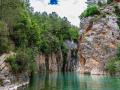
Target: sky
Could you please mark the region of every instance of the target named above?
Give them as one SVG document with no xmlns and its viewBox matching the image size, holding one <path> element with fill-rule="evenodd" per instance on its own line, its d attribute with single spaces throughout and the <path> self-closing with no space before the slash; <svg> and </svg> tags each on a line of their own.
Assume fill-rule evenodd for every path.
<svg viewBox="0 0 120 90">
<path fill-rule="evenodd" d="M 44 12 L 45 11 L 48 13 L 56 12 L 60 17 L 67 17 L 68 19 L 71 23 L 72 24 L 79 27 L 80 21 L 79 17 L 80 15 L 86 8 L 87 7 L 85 3 L 87 1 L 85 0 L 58 0 L 58 4 L 57 5 L 53 5 L 49 4 L 50 0 L 30 0 L 31 5 L 34 9 L 34 11 Z"/>
</svg>

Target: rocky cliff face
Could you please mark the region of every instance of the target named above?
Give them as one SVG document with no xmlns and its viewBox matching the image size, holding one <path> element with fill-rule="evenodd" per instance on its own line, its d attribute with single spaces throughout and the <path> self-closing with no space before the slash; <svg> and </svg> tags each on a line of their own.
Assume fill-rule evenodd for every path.
<svg viewBox="0 0 120 90">
<path fill-rule="evenodd" d="M 107 7 L 101 8 L 101 15 L 94 16 L 92 17 L 88 17 L 81 20 L 81 26 L 79 42 L 78 48 L 78 52 L 80 64 L 80 72 L 82 73 L 99 74 L 105 74 L 105 65 L 108 59 L 109 59 L 114 56 L 115 56 L 117 46 L 120 42 L 120 31 L 117 23 L 117 19 L 115 14 L 114 13 L 114 7 L 109 5 L 105 6 Z M 106 16 L 102 16 L 103 12 Z"/>
<path fill-rule="evenodd" d="M 69 49 L 66 55 L 63 55 L 63 53 L 61 51 L 57 53 L 53 53 L 49 55 L 42 54 L 42 53 L 38 55 L 36 60 L 38 64 L 39 70 L 41 72 L 47 72 L 45 71 L 53 72 L 68 71 L 76 71 L 78 65 L 77 56 L 77 50 L 75 49 Z"/>
<path fill-rule="evenodd" d="M 9 78 L 11 74 L 10 75 L 10 70 L 9 66 L 10 68 L 9 64 L 8 64 L 4 61 L 10 56 L 14 54 L 14 52 L 13 54 L 12 52 L 8 54 L 4 54 L 0 56 L 0 83 L 1 81 L 0 85 L 3 84 L 4 86 L 10 84 L 10 78 Z"/>
<path fill-rule="evenodd" d="M 57 71 L 56 72 L 61 70 L 63 65 L 63 60 L 61 52 L 60 54 L 51 53 L 53 54 L 49 55 L 46 55 L 41 53 L 41 55 L 40 53 L 37 57 L 37 61 L 39 69 L 40 72 L 44 72 L 48 71 L 52 72 L 55 71 L 53 72 Z"/>
<path fill-rule="evenodd" d="M 3 86 L 7 86 L 14 84 L 12 83 L 16 83 L 25 82 L 29 80 L 28 73 L 25 72 L 19 75 L 17 75 L 13 74 L 11 68 L 10 64 L 6 62 L 6 59 L 11 56 L 15 55 L 15 53 L 13 52 L 8 52 L 10 53 L 5 53 L 0 56 L 0 87 L 2 85 Z M 13 86 L 11 88 L 15 86 L 13 85 Z"/>
</svg>

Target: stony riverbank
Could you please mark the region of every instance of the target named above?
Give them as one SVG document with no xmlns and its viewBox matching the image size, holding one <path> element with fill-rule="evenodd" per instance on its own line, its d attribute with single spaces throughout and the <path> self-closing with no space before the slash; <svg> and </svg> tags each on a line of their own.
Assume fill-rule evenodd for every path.
<svg viewBox="0 0 120 90">
<path fill-rule="evenodd" d="M 20 88 L 28 85 L 29 84 L 29 80 L 28 82 L 18 83 L 10 85 L 3 87 L 4 86 L 0 87 L 0 90 L 16 90 Z"/>
</svg>

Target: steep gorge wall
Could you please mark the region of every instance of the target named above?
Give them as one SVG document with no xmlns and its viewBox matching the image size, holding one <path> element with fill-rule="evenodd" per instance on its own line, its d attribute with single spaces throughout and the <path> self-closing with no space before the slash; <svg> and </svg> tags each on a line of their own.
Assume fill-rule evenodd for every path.
<svg viewBox="0 0 120 90">
<path fill-rule="evenodd" d="M 80 73 L 100 74 L 106 74 L 105 69 L 106 62 L 110 59 L 110 58 L 115 56 L 117 47 L 120 42 L 120 31 L 117 23 L 117 19 L 115 14 L 114 13 L 114 7 L 112 6 L 107 5 L 105 8 L 102 8 L 101 13 L 105 13 L 106 15 L 106 17 L 104 17 L 101 15 L 97 15 L 92 17 L 88 17 L 81 20 L 81 27 L 79 41 L 78 49 L 78 53 L 80 64 Z M 107 13 L 109 14 L 106 14 Z"/>
<path fill-rule="evenodd" d="M 46 71 L 50 72 L 54 72 L 69 71 L 76 71 L 78 64 L 77 59 L 77 55 L 76 57 L 77 53 L 77 50 L 71 50 L 69 49 L 66 55 L 67 56 L 63 55 L 63 53 L 61 51 L 57 53 L 53 53 L 49 55 L 42 54 L 42 53 L 38 55 L 36 60 L 38 64 L 39 71 L 42 72 L 46 72 Z"/>
</svg>

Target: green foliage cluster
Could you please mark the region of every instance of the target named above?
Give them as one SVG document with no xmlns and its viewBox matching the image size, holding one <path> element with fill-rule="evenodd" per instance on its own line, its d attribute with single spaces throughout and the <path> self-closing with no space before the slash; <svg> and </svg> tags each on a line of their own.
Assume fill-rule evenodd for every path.
<svg viewBox="0 0 120 90">
<path fill-rule="evenodd" d="M 91 5 L 88 7 L 87 8 L 80 16 L 80 18 L 84 18 L 89 16 L 98 15 L 100 14 L 100 12 L 97 5 Z"/>
<path fill-rule="evenodd" d="M 43 53 L 48 55 L 54 52 L 63 51 L 61 52 L 66 52 L 64 42 L 67 38 L 67 40 L 72 40 L 76 42 L 77 42 L 78 36 L 78 28 L 72 25 L 71 24 L 67 19 L 66 17 L 62 18 L 60 17 L 54 12 L 50 14 L 48 14 L 45 12 L 42 13 L 38 12 L 33 12 L 33 10 L 30 6 L 29 0 L 0 0 L 0 6 L 1 10 L 0 15 L 0 54 L 7 53 L 10 51 L 12 51 L 16 52 L 16 55 L 11 57 L 7 60 L 11 65 L 13 71 L 17 73 L 22 72 L 23 68 L 27 69 L 28 68 L 33 71 L 34 70 L 34 66 L 33 63 L 30 63 L 31 61 L 34 62 L 35 54 L 33 55 L 36 51 L 40 53 L 42 52 Z M 30 58 L 31 56 L 32 58 L 32 59 Z M 20 50 L 18 49 L 21 48 Z M 29 51 L 28 49 L 29 47 Z"/>
<path fill-rule="evenodd" d="M 120 29 L 120 10 L 119 6 L 116 5 L 114 6 L 115 10 L 115 14 L 116 14 L 118 22 L 117 20 L 117 22 Z"/>
<path fill-rule="evenodd" d="M 116 72 L 116 70 L 115 59 L 111 59 L 113 60 L 110 60 L 107 62 L 106 69 L 110 74 L 115 74 Z"/>
<path fill-rule="evenodd" d="M 102 6 L 103 5 L 99 0 L 98 5 L 98 6 Z"/>
<path fill-rule="evenodd" d="M 9 52 L 11 49 L 11 41 L 9 39 L 8 34 L 9 36 L 8 29 L 9 28 L 7 28 L 5 23 L 1 21 L 0 22 L 0 54 Z"/>
<path fill-rule="evenodd" d="M 107 0 L 107 3 L 110 4 L 114 1 L 112 0 Z"/>
<path fill-rule="evenodd" d="M 120 72 L 120 47 L 118 47 L 116 57 L 113 58 L 107 62 L 106 66 L 106 70 L 111 74 L 115 74 L 116 72 Z"/>
<path fill-rule="evenodd" d="M 26 72 L 32 72 L 33 70 L 33 66 L 30 65 L 32 65 L 36 62 L 34 62 L 35 56 L 35 54 L 32 49 L 19 49 L 17 50 L 15 55 L 11 56 L 8 58 L 7 58 L 6 62 L 9 63 L 10 63 L 12 72 L 15 74 L 24 72 L 28 71 Z M 34 67 L 35 69 L 35 66 Z"/>
<path fill-rule="evenodd" d="M 42 14 L 38 12 L 36 12 L 33 16 L 33 18 L 37 23 L 41 30 L 40 35 L 40 45 L 39 50 L 47 54 L 49 54 L 49 53 L 58 51 L 63 46 L 64 42 L 66 39 L 70 40 L 77 41 L 78 37 L 78 28 L 74 26 L 71 25 L 70 22 L 68 22 L 67 18 L 63 17 L 65 18 L 61 18 L 54 12 L 48 15 L 46 12 L 42 13 Z"/>
<path fill-rule="evenodd" d="M 0 85 L 1 87 L 3 82 L 1 78 L 0 80 Z"/>
<path fill-rule="evenodd" d="M 120 58 L 120 44 L 117 49 L 117 54 L 116 54 L 119 60 Z"/>
</svg>

